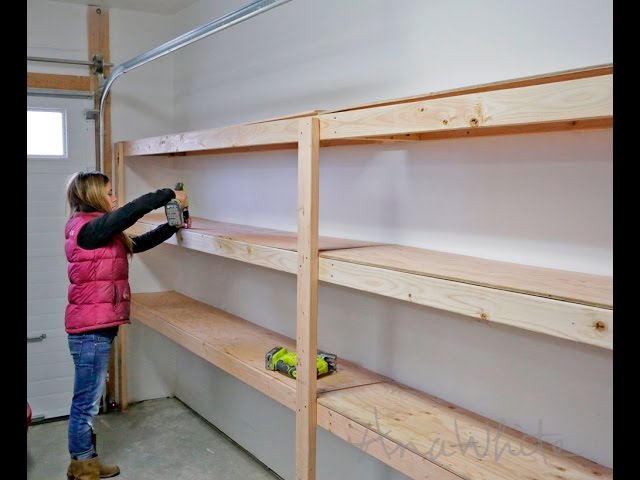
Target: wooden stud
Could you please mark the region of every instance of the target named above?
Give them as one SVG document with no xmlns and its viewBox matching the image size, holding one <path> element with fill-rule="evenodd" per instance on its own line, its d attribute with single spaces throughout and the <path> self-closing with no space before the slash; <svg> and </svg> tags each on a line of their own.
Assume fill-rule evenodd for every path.
<svg viewBox="0 0 640 480">
<path fill-rule="evenodd" d="M 204 130 L 180 133 L 142 139 L 125 142 L 125 155 L 131 156 L 201 151 L 225 149 L 231 149 L 278 144 L 286 144 L 295 145 L 298 140 L 298 130 L 299 118 L 288 119 L 208 129 Z"/>
<path fill-rule="evenodd" d="M 90 77 L 84 76 L 52 74 L 32 72 L 27 72 L 27 88 L 34 88 L 62 90 L 84 91 L 88 92 L 92 91 Z"/>
<path fill-rule="evenodd" d="M 116 359 L 116 363 L 118 371 L 117 380 L 117 386 L 118 390 L 117 401 L 122 412 L 126 411 L 129 405 L 128 386 L 128 330 L 129 326 L 125 324 L 120 326 L 118 332 L 117 338 Z"/>
<path fill-rule="evenodd" d="M 116 353 L 118 400 L 121 411 L 126 411 L 129 403 L 128 390 L 128 325 L 121 325 L 118 332 Z M 116 143 L 116 153 L 115 160 L 117 171 L 117 186 L 112 185 L 115 189 L 119 208 L 126 203 L 124 185 L 124 146 L 122 142 Z"/>
<path fill-rule="evenodd" d="M 110 63 L 109 11 L 106 7 L 89 5 L 87 11 L 88 37 L 88 60 L 92 61 L 93 57 L 97 55 L 101 55 L 105 64 Z M 111 98 L 110 94 L 105 101 L 104 110 L 104 173 L 112 178 L 112 156 L 111 133 Z M 95 93 L 94 102 L 94 107 L 97 111 L 100 107 L 100 84 L 98 76 L 92 73 L 92 67 L 89 67 L 89 72 L 91 79 L 91 90 Z M 96 169 L 100 168 L 99 147 L 100 143 L 99 122 L 98 118 L 95 123 L 96 153 Z M 110 72 L 110 67 L 104 67 L 103 72 L 104 78 L 107 78 Z"/>
<path fill-rule="evenodd" d="M 298 176 L 298 268 L 297 291 L 297 340 L 296 344 L 297 364 L 296 439 L 296 479 L 301 480 L 314 480 L 316 476 L 316 436 L 317 414 L 316 384 L 317 368 L 316 364 L 317 346 L 317 309 L 318 263 L 319 164 L 319 126 L 317 118 L 307 118 L 300 120 L 299 131 Z"/>
<path fill-rule="evenodd" d="M 125 177 L 124 179 L 125 162 L 124 147 L 123 142 L 119 142 L 115 144 L 116 154 L 115 158 L 117 175 L 116 176 L 117 185 L 111 185 L 116 187 L 116 194 L 118 198 L 118 204 L 121 206 L 125 204 Z"/>
</svg>

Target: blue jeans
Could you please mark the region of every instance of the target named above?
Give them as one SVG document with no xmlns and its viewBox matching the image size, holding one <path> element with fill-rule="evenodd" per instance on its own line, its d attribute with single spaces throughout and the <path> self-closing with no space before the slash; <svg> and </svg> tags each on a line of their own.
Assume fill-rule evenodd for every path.
<svg viewBox="0 0 640 480">
<path fill-rule="evenodd" d="M 68 447 L 72 458 L 79 460 L 86 460 L 95 456 L 95 451 L 92 439 L 93 429 L 92 430 L 93 420 L 98 413 L 107 373 L 110 353 L 114 335 L 87 332 L 83 334 L 73 334 L 68 337 L 69 348 L 75 365 L 74 391 L 69 418 L 68 433 Z"/>
</svg>

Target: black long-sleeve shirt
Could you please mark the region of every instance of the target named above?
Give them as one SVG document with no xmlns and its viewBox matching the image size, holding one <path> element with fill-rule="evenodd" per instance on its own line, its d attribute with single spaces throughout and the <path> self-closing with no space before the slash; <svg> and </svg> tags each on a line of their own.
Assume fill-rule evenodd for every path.
<svg viewBox="0 0 640 480">
<path fill-rule="evenodd" d="M 91 250 L 105 246 L 113 237 L 135 224 L 135 222 L 148 213 L 167 204 L 171 199 L 175 198 L 175 193 L 172 189 L 164 188 L 141 196 L 119 208 L 88 222 L 79 232 L 77 242 L 80 247 Z M 138 236 L 132 237 L 133 243 L 133 253 L 140 253 L 155 247 L 172 236 L 179 229 L 165 223 L 148 232 Z"/>
</svg>

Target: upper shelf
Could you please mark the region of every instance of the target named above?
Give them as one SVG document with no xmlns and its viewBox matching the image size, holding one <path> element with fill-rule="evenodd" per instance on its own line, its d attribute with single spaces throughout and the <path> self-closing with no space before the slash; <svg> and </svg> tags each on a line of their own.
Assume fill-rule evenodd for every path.
<svg viewBox="0 0 640 480">
<path fill-rule="evenodd" d="M 299 119 L 317 115 L 320 121 L 320 145 L 325 146 L 393 141 L 417 141 L 441 138 L 592 128 L 612 127 L 613 118 L 613 82 L 612 65 L 527 78 L 382 102 L 326 112 L 318 110 L 260 122 L 166 135 L 123 142 L 125 156 L 180 154 L 201 154 L 296 148 L 298 139 Z"/>
<path fill-rule="evenodd" d="M 609 349 L 613 348 L 612 278 L 608 277 L 536 267 L 396 245 L 385 245 L 324 237 L 320 237 L 320 281 L 331 283 L 470 316 L 488 323 L 497 323 Z M 181 231 L 166 242 L 187 248 L 295 274 L 297 270 L 296 233 L 218 222 L 192 217 L 192 228 Z M 133 234 L 144 233 L 167 221 L 162 214 L 146 215 L 129 231 Z"/>
</svg>

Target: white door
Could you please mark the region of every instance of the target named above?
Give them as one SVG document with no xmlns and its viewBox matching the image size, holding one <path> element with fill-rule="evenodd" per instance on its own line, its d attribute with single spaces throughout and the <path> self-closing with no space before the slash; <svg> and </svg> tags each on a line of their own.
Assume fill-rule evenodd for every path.
<svg viewBox="0 0 640 480">
<path fill-rule="evenodd" d="M 67 336 L 64 329 L 64 315 L 67 299 L 68 280 L 66 270 L 67 264 L 64 252 L 64 226 L 66 222 L 65 188 L 67 177 L 77 170 L 95 170 L 95 151 L 94 120 L 85 120 L 85 110 L 93 108 L 93 100 L 82 98 L 70 98 L 27 96 L 28 112 L 43 110 L 51 112 L 64 112 L 62 117 L 66 124 L 66 152 L 63 156 L 53 157 L 27 155 L 27 399 L 32 409 L 32 420 L 68 416 L 73 390 L 73 363 L 68 349 Z"/>
</svg>

